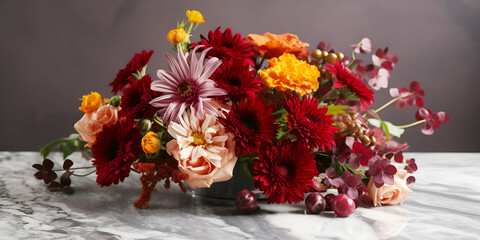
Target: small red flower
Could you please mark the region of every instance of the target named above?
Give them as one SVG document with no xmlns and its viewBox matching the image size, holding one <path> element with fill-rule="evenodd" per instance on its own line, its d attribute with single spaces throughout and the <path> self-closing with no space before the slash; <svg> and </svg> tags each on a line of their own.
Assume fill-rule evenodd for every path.
<svg viewBox="0 0 480 240">
<path fill-rule="evenodd" d="M 115 95 L 124 88 L 127 84 L 131 83 L 131 79 L 129 77 L 133 74 L 137 73 L 137 71 L 142 71 L 143 67 L 147 65 L 151 57 L 154 52 L 153 50 L 148 52 L 144 50 L 140 53 L 135 53 L 134 57 L 129 61 L 125 67 L 118 72 L 116 78 L 108 85 L 113 88 L 111 92 Z"/>
<path fill-rule="evenodd" d="M 225 118 L 219 118 L 220 123 L 225 126 L 226 132 L 232 132 L 235 136 L 233 140 L 236 141 L 235 147 L 237 155 L 242 154 L 251 154 L 258 151 L 262 144 L 267 143 L 272 143 L 271 138 L 275 137 L 278 127 L 275 123 L 276 117 L 272 115 L 272 114 L 275 109 L 274 105 L 265 106 L 265 100 L 256 97 L 247 97 L 247 101 L 242 101 L 237 105 L 233 105 L 231 110 L 226 114 Z"/>
<path fill-rule="evenodd" d="M 421 120 L 426 120 L 422 125 L 422 126 L 421 130 L 423 134 L 428 135 L 432 135 L 436 129 L 437 130 L 440 127 L 442 123 L 447 123 L 449 120 L 449 115 L 442 111 L 442 112 L 435 113 L 430 109 L 420 108 L 417 112 L 415 117 L 418 121 Z"/>
<path fill-rule="evenodd" d="M 292 94 L 288 100 L 287 98 L 283 105 L 286 110 L 289 114 L 286 116 L 288 121 L 287 123 L 293 134 L 297 136 L 298 141 L 308 144 L 310 147 L 324 150 L 327 149 L 331 150 L 331 145 L 335 145 L 334 133 L 339 130 L 332 125 L 334 121 L 332 119 L 333 115 L 326 115 L 328 108 L 326 107 L 318 107 L 318 100 L 307 94 L 301 101 L 297 95 Z"/>
<path fill-rule="evenodd" d="M 337 61 L 336 60 L 335 65 L 328 64 L 324 69 L 331 71 L 335 76 L 337 80 L 336 81 L 333 86 L 336 88 L 346 87 L 352 92 L 360 99 L 359 101 L 363 108 L 367 111 L 367 106 L 365 105 L 370 105 L 374 100 L 374 95 L 373 97 L 374 92 L 370 89 L 353 73 L 347 68 Z"/>
<path fill-rule="evenodd" d="M 225 59 L 221 66 L 214 72 L 210 78 L 216 83 L 218 88 L 224 89 L 227 93 L 227 95 L 218 97 L 217 98 L 223 102 L 227 102 L 231 100 L 235 103 L 239 102 L 247 97 L 252 97 L 263 88 L 261 87 L 262 80 L 254 76 L 256 71 L 250 70 L 250 65 L 246 64 L 245 61 L 237 59 Z"/>
<path fill-rule="evenodd" d="M 397 107 L 398 109 L 402 109 L 406 107 L 406 105 L 407 105 L 411 107 L 414 103 L 415 104 L 420 108 L 424 107 L 424 103 L 425 104 L 423 99 L 425 96 L 424 90 L 422 89 L 417 81 L 413 81 L 410 85 L 410 91 L 408 90 L 404 87 L 400 89 L 396 88 L 391 88 L 390 90 L 390 94 L 393 98 L 397 98 L 399 97 L 401 98 L 394 103 Z"/>
<path fill-rule="evenodd" d="M 309 191 L 311 186 L 313 187 L 312 179 L 319 174 L 315 164 L 315 155 L 311 153 L 311 149 L 305 145 L 301 145 L 298 141 L 292 142 L 286 139 L 282 144 L 278 143 L 274 146 L 266 146 L 260 149 L 258 159 L 254 159 L 253 173 L 255 182 L 254 186 L 264 192 L 268 199 L 268 203 L 286 203 L 284 202 L 295 203 L 304 200 L 304 193 Z"/>
<path fill-rule="evenodd" d="M 209 31 L 208 35 L 208 39 L 201 35 L 201 41 L 197 43 L 192 43 L 192 46 L 195 47 L 199 45 L 203 45 L 200 50 L 204 50 L 211 47 L 212 48 L 207 54 L 208 57 L 216 57 L 221 60 L 228 59 L 240 59 L 246 61 L 249 65 L 253 66 L 254 64 L 253 60 L 250 58 L 254 56 L 254 53 L 251 47 L 241 35 L 242 34 L 238 33 L 232 36 L 232 31 L 229 27 L 222 33 L 219 26 L 215 31 Z"/>
<path fill-rule="evenodd" d="M 110 186 L 112 183 L 117 184 L 129 176 L 130 168 L 133 162 L 137 159 L 137 155 L 141 153 L 142 149 L 140 143 L 142 137 L 135 125 L 135 121 L 127 119 L 128 120 L 123 120 L 111 125 L 104 126 L 101 132 L 97 136 L 96 140 L 92 147 L 93 161 L 93 165 L 96 166 L 97 182 L 100 186 Z"/>
<path fill-rule="evenodd" d="M 121 101 L 121 110 L 119 113 L 120 117 L 126 116 L 125 117 L 133 119 L 148 118 L 152 118 L 158 109 L 154 108 L 154 107 L 148 103 L 153 99 L 159 96 L 159 93 L 151 90 L 151 86 L 152 80 L 150 75 L 146 75 L 139 80 L 132 79 L 127 88 L 123 89 L 122 93 L 123 95 Z"/>
</svg>

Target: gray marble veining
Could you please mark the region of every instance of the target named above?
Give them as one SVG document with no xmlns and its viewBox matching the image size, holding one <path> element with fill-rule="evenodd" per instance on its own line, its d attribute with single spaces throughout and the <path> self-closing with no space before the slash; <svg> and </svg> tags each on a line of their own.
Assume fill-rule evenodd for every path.
<svg viewBox="0 0 480 240">
<path fill-rule="evenodd" d="M 239 215 L 233 201 L 208 198 L 183 193 L 175 186 L 168 190 L 159 185 L 159 192 L 154 194 L 150 202 L 152 206 L 149 210 L 137 209 L 131 206 L 140 194 L 141 186 L 137 175 L 133 173 L 125 182 L 116 186 L 101 188 L 96 185 L 94 175 L 82 178 L 72 178 L 75 193 L 71 195 L 48 192 L 44 184 L 33 177 L 34 170 L 31 165 L 42 160 L 37 152 L 0 152 L 0 239 L 264 239 L 465 239 L 480 239 L 480 153 L 409 153 L 408 155 L 416 158 L 420 170 L 415 174 L 417 182 L 404 205 L 368 209 L 360 208 L 349 218 L 336 218 L 332 212 L 319 215 L 306 214 L 304 204 L 269 205 L 265 203 L 260 204 L 261 210 L 253 215 Z M 76 154 L 75 166 L 88 165 Z M 61 155 L 54 155 L 52 159 L 61 160 Z"/>
</svg>

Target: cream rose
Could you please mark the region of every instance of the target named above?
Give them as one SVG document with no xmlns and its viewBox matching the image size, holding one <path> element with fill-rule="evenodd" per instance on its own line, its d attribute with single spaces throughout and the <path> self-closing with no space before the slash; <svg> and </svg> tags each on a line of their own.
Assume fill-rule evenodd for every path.
<svg viewBox="0 0 480 240">
<path fill-rule="evenodd" d="M 370 178 L 369 182 L 367 186 L 367 191 L 368 195 L 373 201 L 374 206 L 382 206 L 382 204 L 390 205 L 399 204 L 406 200 L 407 196 L 412 190 L 408 188 L 406 184 L 406 180 L 405 180 L 407 172 L 406 170 L 398 170 L 394 177 L 394 185 L 383 185 L 381 188 L 377 188 L 374 183 L 373 178 Z"/>
<path fill-rule="evenodd" d="M 232 133 L 226 133 L 224 128 L 211 114 L 206 114 L 205 120 L 199 120 L 195 115 L 193 108 L 190 108 L 190 112 L 186 111 L 179 119 L 180 124 L 171 122 L 167 130 L 174 139 L 167 143 L 167 153 L 173 156 L 178 162 L 179 169 L 182 173 L 186 173 L 190 176 L 186 181 L 190 187 L 194 188 L 210 187 L 213 182 L 227 181 L 233 176 L 232 173 L 237 160 Z"/>
<path fill-rule="evenodd" d="M 94 112 L 90 114 L 86 114 L 76 123 L 75 123 L 74 127 L 81 136 L 80 140 L 87 142 L 86 147 L 91 147 L 93 143 L 94 143 L 96 139 L 96 135 L 101 131 L 104 125 L 117 123 L 118 117 L 118 108 L 110 105 L 102 105 Z"/>
</svg>

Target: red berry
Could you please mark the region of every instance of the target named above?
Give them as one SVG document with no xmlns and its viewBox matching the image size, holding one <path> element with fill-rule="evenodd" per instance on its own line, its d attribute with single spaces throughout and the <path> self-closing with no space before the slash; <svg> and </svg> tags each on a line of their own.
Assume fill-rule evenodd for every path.
<svg viewBox="0 0 480 240">
<path fill-rule="evenodd" d="M 349 196 L 345 194 L 339 194 L 333 199 L 331 204 L 333 210 L 337 216 L 342 217 L 347 217 L 351 215 L 355 210 L 356 206 L 355 207 L 355 202 Z"/>
<path fill-rule="evenodd" d="M 331 206 L 332 200 L 337 196 L 334 194 L 330 194 L 332 193 L 328 194 L 324 197 L 326 201 L 326 206 L 325 210 L 327 211 L 331 211 L 333 210 Z"/>
<path fill-rule="evenodd" d="M 326 202 L 325 198 L 319 193 L 317 192 L 313 192 L 308 195 L 305 201 L 305 204 L 310 213 L 318 214 L 319 213 L 325 210 Z"/>
<path fill-rule="evenodd" d="M 237 194 L 236 199 L 236 205 L 238 210 L 243 213 L 246 214 L 252 213 L 258 209 L 258 202 L 256 197 L 255 194 L 247 189 L 243 189 Z"/>
</svg>

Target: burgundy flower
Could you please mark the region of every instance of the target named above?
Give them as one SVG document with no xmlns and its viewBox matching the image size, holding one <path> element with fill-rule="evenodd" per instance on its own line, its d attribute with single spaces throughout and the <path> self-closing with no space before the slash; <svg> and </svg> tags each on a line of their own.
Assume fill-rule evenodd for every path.
<svg viewBox="0 0 480 240">
<path fill-rule="evenodd" d="M 338 188 L 339 194 L 346 194 L 353 199 L 357 199 L 359 195 L 357 187 L 361 184 L 362 180 L 362 178 L 360 174 L 353 174 L 349 171 L 347 170 L 342 173 L 342 178 L 344 182 L 345 183 Z"/>
<path fill-rule="evenodd" d="M 348 159 L 348 164 L 354 169 L 358 169 L 360 165 L 364 166 L 368 166 L 368 162 L 372 157 L 373 153 L 372 150 L 366 147 L 360 142 L 354 142 L 351 150 L 345 149 L 340 155 L 336 157 L 336 159 L 339 163 L 343 165 L 346 164 L 346 163 Z"/>
<path fill-rule="evenodd" d="M 284 202 L 295 203 L 304 200 L 304 193 L 309 191 L 312 184 L 312 178 L 318 175 L 318 171 L 315 165 L 314 154 L 311 153 L 311 149 L 305 145 L 301 145 L 298 141 L 292 142 L 287 140 L 282 143 L 277 143 L 276 146 L 266 146 L 260 149 L 258 159 L 254 159 L 253 173 L 255 182 L 254 186 L 264 192 L 268 199 L 268 203 L 286 203 Z"/>
<path fill-rule="evenodd" d="M 101 132 L 97 136 L 96 142 L 92 145 L 93 165 L 96 166 L 97 182 L 100 186 L 110 186 L 112 183 L 117 184 L 129 176 L 130 168 L 133 162 L 137 159 L 137 155 L 141 153 L 142 149 L 140 143 L 142 137 L 133 120 L 128 119 L 126 120 L 119 121 L 113 125 L 104 126 Z"/>
<path fill-rule="evenodd" d="M 390 91 L 390 95 L 394 98 L 399 98 L 397 97 L 401 98 L 394 103 L 397 107 L 399 109 L 403 109 L 407 105 L 411 107 L 414 103 L 415 104 L 420 108 L 422 108 L 425 104 L 423 99 L 425 96 L 424 90 L 422 89 L 417 81 L 413 81 L 410 85 L 410 91 L 408 90 L 404 87 L 400 89 L 396 88 L 391 88 Z"/>
<path fill-rule="evenodd" d="M 394 175 L 395 175 L 397 171 L 396 167 L 390 164 L 390 160 L 376 156 L 375 157 L 371 159 L 371 162 L 369 170 L 368 169 L 367 174 L 373 178 L 375 186 L 378 188 L 382 187 L 384 184 L 393 185 L 394 183 Z"/>
<path fill-rule="evenodd" d="M 235 103 L 239 102 L 247 97 L 252 97 L 263 88 L 261 87 L 262 80 L 254 76 L 256 71 L 250 70 L 250 66 L 242 60 L 236 59 L 226 59 L 218 69 L 214 72 L 210 78 L 216 83 L 218 88 L 224 89 L 227 93 L 227 95 L 218 97 L 216 98 L 223 102 L 227 102 L 231 100 Z"/>
<path fill-rule="evenodd" d="M 132 79 L 132 82 L 127 85 L 129 86 L 122 91 L 123 95 L 121 101 L 121 110 L 119 113 L 119 117 L 125 117 L 133 119 L 148 118 L 152 118 L 157 110 L 156 108 L 149 104 L 150 101 L 159 95 L 157 92 L 151 90 L 150 86 L 152 82 L 150 75 L 146 75 L 139 80 Z"/>
<path fill-rule="evenodd" d="M 323 179 L 323 183 L 327 186 L 333 186 L 338 187 L 344 184 L 345 183 L 344 180 L 337 175 L 335 169 L 331 167 L 330 167 L 326 169 L 325 173 L 320 173 L 319 177 Z"/>
<path fill-rule="evenodd" d="M 336 81 L 333 86 L 336 88 L 346 87 L 352 92 L 360 99 L 359 101 L 363 108 L 367 111 L 367 106 L 365 105 L 370 105 L 374 100 L 374 95 L 373 97 L 374 92 L 370 89 L 353 73 L 347 68 L 341 64 L 337 60 L 334 65 L 328 64 L 324 69 L 331 71 L 335 76 L 337 80 Z"/>
<path fill-rule="evenodd" d="M 291 94 L 290 98 L 285 100 L 283 106 L 289 114 L 286 115 L 288 121 L 287 123 L 293 134 L 297 136 L 297 140 L 307 144 L 312 148 L 320 149 L 324 150 L 327 149 L 331 150 L 331 145 L 335 145 L 334 134 L 338 129 L 333 126 L 334 119 L 332 120 L 333 115 L 327 115 L 328 107 L 318 107 L 318 101 L 310 95 L 306 95 L 301 101 L 298 96 Z"/>
<path fill-rule="evenodd" d="M 210 31 L 208 34 L 208 39 L 201 35 L 201 41 L 197 43 L 192 43 L 193 48 L 202 44 L 201 51 L 211 47 L 213 49 L 209 51 L 207 55 L 209 57 L 216 57 L 223 61 L 226 59 L 240 59 L 252 66 L 254 66 L 254 62 L 251 58 L 254 54 L 253 50 L 240 33 L 238 33 L 232 36 L 232 31 L 229 27 L 222 33 L 219 26 L 215 31 Z"/>
<path fill-rule="evenodd" d="M 406 164 L 405 169 L 406 169 L 408 173 L 412 173 L 418 170 L 418 167 L 416 163 L 415 164 L 415 159 L 413 158 L 409 158 L 411 159 L 406 160 Z"/>
<path fill-rule="evenodd" d="M 394 68 L 394 64 L 398 62 L 398 57 L 394 54 L 388 53 L 388 47 L 383 50 L 379 48 L 376 52 L 375 55 L 372 55 L 372 60 L 374 65 L 380 67 L 384 68 L 389 71 L 392 71 Z"/>
<path fill-rule="evenodd" d="M 125 67 L 118 72 L 116 78 L 108 85 L 113 88 L 111 92 L 115 95 L 124 88 L 127 84 L 132 83 L 132 79 L 129 77 L 138 72 L 143 70 L 143 69 L 148 63 L 151 57 L 154 52 L 153 50 L 148 52 L 144 50 L 140 53 L 135 53 L 134 57 L 129 61 Z"/>
<path fill-rule="evenodd" d="M 235 136 L 233 140 L 236 141 L 235 147 L 237 155 L 242 154 L 251 154 L 258 151 L 261 145 L 265 143 L 271 143 L 271 138 L 275 137 L 278 127 L 275 123 L 276 119 L 272 114 L 275 109 L 274 105 L 265 106 L 265 100 L 256 97 L 248 97 L 246 101 L 242 101 L 237 105 L 233 105 L 231 110 L 226 114 L 225 118 L 219 118 L 220 123 L 225 126 L 226 132 L 232 132 Z"/>
<path fill-rule="evenodd" d="M 440 127 L 442 123 L 445 123 L 449 121 L 449 115 L 442 111 L 442 112 L 435 113 L 430 109 L 420 108 L 417 112 L 415 117 L 418 121 L 421 120 L 426 120 L 422 125 L 422 126 L 421 130 L 423 134 L 428 135 L 432 135 L 436 129 L 437 130 Z"/>
</svg>

